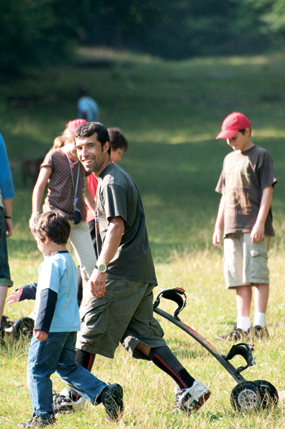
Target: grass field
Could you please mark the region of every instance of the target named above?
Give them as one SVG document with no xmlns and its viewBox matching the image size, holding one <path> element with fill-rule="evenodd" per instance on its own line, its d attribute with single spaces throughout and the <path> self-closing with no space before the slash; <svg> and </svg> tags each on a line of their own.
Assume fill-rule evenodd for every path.
<svg viewBox="0 0 285 429">
<path fill-rule="evenodd" d="M 269 341 L 255 343 L 256 365 L 243 373 L 247 380 L 265 379 L 273 383 L 279 391 L 285 389 L 284 294 L 285 224 L 284 220 L 285 194 L 284 119 L 285 115 L 284 78 L 285 56 L 278 54 L 260 57 L 208 58 L 177 62 L 168 62 L 146 56 L 137 56 L 122 52 L 81 49 L 77 65 L 47 69 L 43 71 L 31 70 L 30 76 L 24 80 L 0 81 L 0 130 L 6 142 L 17 192 L 13 211 L 14 233 L 9 241 L 10 265 L 15 287 L 35 281 L 38 267 L 42 259 L 28 228 L 28 221 L 31 211 L 32 186 L 23 186 L 20 171 L 22 161 L 43 156 L 50 148 L 54 138 L 62 132 L 67 122 L 75 117 L 77 96 L 76 88 L 80 82 L 87 82 L 101 109 L 100 121 L 109 127 L 119 126 L 129 141 L 129 150 L 123 157 L 121 166 L 133 176 L 141 192 L 145 208 L 149 235 L 156 266 L 159 285 L 157 289 L 179 286 L 186 288 L 188 303 L 180 318 L 227 354 L 231 345 L 214 343 L 216 335 L 230 330 L 236 318 L 234 294 L 225 290 L 222 271 L 222 253 L 210 243 L 220 196 L 214 192 L 224 157 L 230 150 L 224 141 L 215 141 L 223 118 L 232 111 L 242 111 L 251 119 L 253 130 L 253 142 L 269 150 L 272 156 L 278 180 L 274 193 L 273 208 L 276 236 L 272 241 L 269 264 L 271 272 L 271 292 L 267 320 L 267 325 L 271 335 Z M 198 413 L 190 417 L 173 413 L 174 397 L 174 382 L 150 364 L 133 360 L 119 347 L 114 361 L 97 356 L 94 373 L 107 382 L 118 382 L 125 387 L 125 414 L 116 427 L 145 428 L 285 428 L 284 402 L 280 401 L 276 409 L 245 415 L 234 413 L 230 406 L 230 394 L 236 383 L 216 360 L 191 338 L 166 320 L 159 318 L 170 346 L 192 375 L 208 385 L 212 392 L 210 400 Z M 11 429 L 16 427 L 18 422 L 30 419 L 31 407 L 26 378 L 28 343 L 20 343 L 7 339 L 6 345 L 1 347 L 1 383 L 0 428 Z M 83 412 L 58 416 L 56 428 L 106 428 L 116 426 L 106 421 L 103 407 L 93 408 L 88 404 Z M 33 308 L 34 302 L 26 302 L 5 308 L 4 314 L 16 319 L 29 314 Z M 53 375 L 55 391 L 62 389 L 63 383 Z M 162 304 L 166 311 L 173 312 L 175 306 L 167 302 Z"/>
</svg>

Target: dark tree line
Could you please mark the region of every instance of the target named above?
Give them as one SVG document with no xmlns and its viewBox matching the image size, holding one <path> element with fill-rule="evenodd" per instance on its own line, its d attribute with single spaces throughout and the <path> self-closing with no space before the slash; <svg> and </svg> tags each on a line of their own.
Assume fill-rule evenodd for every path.
<svg viewBox="0 0 285 429">
<path fill-rule="evenodd" d="M 273 48 L 283 48 L 285 37 L 285 0 L 143 0 L 20 0 L 0 0 L 0 70 L 10 73 L 22 71 L 27 66 L 65 61 L 73 52 L 76 43 L 126 48 L 157 55 L 167 58 L 178 59 L 201 55 L 225 55 L 258 53 Z"/>
</svg>

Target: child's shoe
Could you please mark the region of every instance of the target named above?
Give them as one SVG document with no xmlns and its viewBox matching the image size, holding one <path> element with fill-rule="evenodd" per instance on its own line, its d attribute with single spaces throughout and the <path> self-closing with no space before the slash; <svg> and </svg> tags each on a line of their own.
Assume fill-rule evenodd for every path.
<svg viewBox="0 0 285 429">
<path fill-rule="evenodd" d="M 251 326 L 248 330 L 248 335 L 251 340 L 258 339 L 269 339 L 269 333 L 267 328 L 266 327 L 262 327 L 259 325 L 254 325 L 256 326 Z"/>
<path fill-rule="evenodd" d="M 22 422 L 18 424 L 18 427 L 27 428 L 42 428 L 51 424 L 54 424 L 56 420 L 55 420 L 54 416 L 46 417 L 44 418 L 40 416 L 35 416 L 26 422 Z"/>
<path fill-rule="evenodd" d="M 118 384 L 111 384 L 106 386 L 106 387 L 101 394 L 100 398 L 105 408 L 109 421 L 114 421 L 118 420 L 121 416 L 124 408 L 123 403 L 123 387 Z"/>
<path fill-rule="evenodd" d="M 239 328 L 235 325 L 231 331 L 227 334 L 218 336 L 217 335 L 216 340 L 227 341 L 235 341 L 233 342 L 242 341 L 247 341 L 248 339 L 248 331 L 246 332 Z"/>
</svg>

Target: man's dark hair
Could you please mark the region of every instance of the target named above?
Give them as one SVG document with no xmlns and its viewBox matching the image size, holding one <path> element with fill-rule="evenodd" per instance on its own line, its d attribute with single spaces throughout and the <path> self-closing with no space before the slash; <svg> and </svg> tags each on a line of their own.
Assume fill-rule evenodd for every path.
<svg viewBox="0 0 285 429">
<path fill-rule="evenodd" d="M 75 138 L 88 137 L 92 136 L 95 133 L 97 133 L 97 140 L 102 143 L 103 146 L 107 141 L 110 141 L 108 131 L 106 127 L 102 124 L 98 122 L 87 122 L 78 127 L 75 132 Z"/>
<path fill-rule="evenodd" d="M 101 144 L 103 150 L 103 147 L 106 142 L 110 142 L 109 134 L 107 128 L 102 124 L 98 122 L 87 122 L 78 127 L 75 132 L 75 138 L 79 138 L 88 137 L 92 136 L 94 133 L 98 133 L 96 138 Z M 110 154 L 110 147 L 108 153 Z"/>
<path fill-rule="evenodd" d="M 51 210 L 37 216 L 34 220 L 31 229 L 32 233 L 36 239 L 43 241 L 46 235 L 49 239 L 57 244 L 66 244 L 68 240 L 70 233 L 71 227 L 67 217 L 64 213 L 59 210 Z"/>
<path fill-rule="evenodd" d="M 128 148 L 128 142 L 124 135 L 122 134 L 120 129 L 118 128 L 108 128 L 108 130 L 110 141 L 110 145 L 112 150 L 114 151 L 118 149 L 121 149 L 125 151 L 123 152 L 126 152 Z"/>
</svg>

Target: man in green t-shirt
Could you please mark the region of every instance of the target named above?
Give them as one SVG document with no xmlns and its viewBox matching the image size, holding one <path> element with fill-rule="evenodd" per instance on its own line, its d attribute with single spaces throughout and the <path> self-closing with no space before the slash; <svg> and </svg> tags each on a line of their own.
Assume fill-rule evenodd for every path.
<svg viewBox="0 0 285 429">
<path fill-rule="evenodd" d="M 208 388 L 190 375 L 173 354 L 163 338 L 164 333 L 160 325 L 153 316 L 153 289 L 157 284 L 154 266 L 146 229 L 144 210 L 139 192 L 132 178 L 122 169 L 111 161 L 108 131 L 101 123 L 92 122 L 78 128 L 75 133 L 78 158 L 87 172 L 92 172 L 99 180 L 96 197 L 96 209 L 97 234 L 102 245 L 99 244 L 97 266 L 90 278 L 89 283 L 83 293 L 83 300 L 80 308 L 81 320 L 81 330 L 77 338 L 76 362 L 91 370 L 96 353 L 112 359 L 120 342 L 134 358 L 151 361 L 175 380 L 176 384 L 176 408 L 180 411 L 191 412 L 201 407 L 211 394 Z M 76 407 L 76 395 L 71 391 L 67 399 Z M 56 408 L 60 408 L 68 401 L 63 398 Z"/>
</svg>

